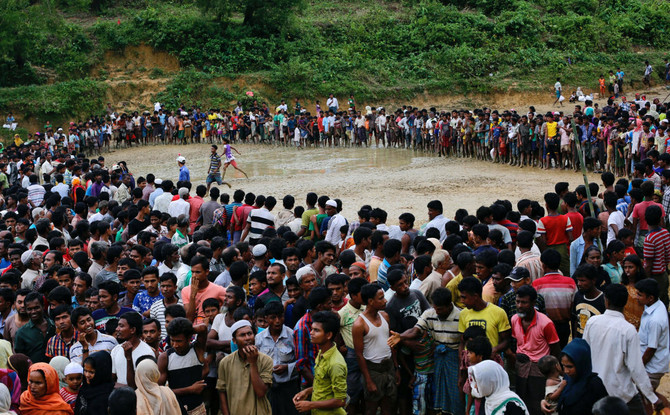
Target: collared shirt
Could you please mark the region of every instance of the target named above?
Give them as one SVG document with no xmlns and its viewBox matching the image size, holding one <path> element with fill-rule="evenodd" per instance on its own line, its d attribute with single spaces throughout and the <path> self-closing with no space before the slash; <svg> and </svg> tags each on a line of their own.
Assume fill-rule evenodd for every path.
<svg viewBox="0 0 670 415">
<path fill-rule="evenodd" d="M 136 311 L 140 313 L 144 313 L 146 311 L 150 309 L 154 302 L 159 301 L 163 299 L 163 295 L 159 292 L 157 296 L 151 297 L 146 290 L 142 290 L 135 297 L 132 304 L 132 308 Z"/>
<path fill-rule="evenodd" d="M 111 353 L 112 349 L 118 344 L 117 340 L 112 336 L 104 334 L 98 331 L 95 344 L 88 344 L 88 355 L 100 351 L 104 351 Z M 77 341 L 70 347 L 69 354 L 70 361 L 82 365 L 83 348 L 80 342 Z"/>
<path fill-rule="evenodd" d="M 639 331 L 640 347 L 641 352 L 643 355 L 647 348 L 657 349 L 651 359 L 645 366 L 646 372 L 655 374 L 662 373 L 667 373 L 670 364 L 669 335 L 669 328 L 668 313 L 661 301 L 657 301 L 650 306 L 646 306 L 642 315 Z"/>
<path fill-rule="evenodd" d="M 510 320 L 517 313 L 516 302 L 516 293 L 514 290 L 510 290 L 500 298 L 498 305 L 506 312 Z M 535 305 L 535 309 L 541 313 L 546 314 L 545 301 L 544 297 L 538 293 Z"/>
<path fill-rule="evenodd" d="M 441 214 L 439 214 L 430 221 L 425 227 L 422 232 L 422 235 L 425 235 L 425 232 L 430 228 L 437 228 L 440 232 L 440 242 L 442 242 L 447 238 L 445 226 L 449 220 Z"/>
<path fill-rule="evenodd" d="M 581 262 L 585 249 L 585 242 L 583 235 L 573 241 L 570 245 L 570 254 L 569 258 L 570 264 L 570 275 L 572 276 Z M 603 251 L 601 242 L 599 237 L 592 240 L 601 252 Z"/>
<path fill-rule="evenodd" d="M 628 403 L 640 391 L 650 402 L 655 403 L 658 399 L 653 390 L 648 376 L 642 363 L 642 355 L 640 351 L 640 341 L 634 326 L 626 321 L 622 313 L 607 309 L 604 314 L 590 318 L 586 325 L 583 337 L 589 344 L 591 349 L 593 372 L 598 374 L 607 390 L 609 395 L 619 397 Z"/>
<path fill-rule="evenodd" d="M 430 332 L 430 337 L 437 343 L 445 345 L 452 349 L 457 350 L 460 342 L 461 333 L 459 331 L 459 321 L 461 310 L 457 307 L 453 305 L 453 309 L 447 318 L 443 320 L 439 318 L 434 308 L 424 311 L 417 321 L 415 326 L 426 332 Z"/>
<path fill-rule="evenodd" d="M 45 354 L 47 358 L 52 358 L 56 356 L 63 356 L 69 358 L 69 354 L 71 346 L 77 342 L 79 338 L 79 333 L 75 328 L 74 334 L 70 342 L 65 342 L 62 337 L 61 334 L 57 334 L 49 339 L 47 342 L 46 350 Z"/>
<path fill-rule="evenodd" d="M 283 383 L 298 377 L 295 368 L 296 364 L 295 351 L 295 345 L 293 341 L 293 330 L 285 326 L 282 326 L 282 331 L 275 342 L 268 328 L 264 330 L 256 335 L 255 339 L 256 345 L 261 352 L 271 357 L 275 366 L 285 364 L 289 367 L 287 370 L 281 374 L 273 373 L 274 382 L 279 383 Z"/>
<path fill-rule="evenodd" d="M 248 361 L 243 361 L 239 355 L 239 351 L 236 351 L 222 359 L 218 367 L 218 377 L 216 389 L 226 393 L 228 408 L 230 414 L 239 415 L 271 415 L 272 411 L 270 405 L 269 400 L 267 395 L 261 398 L 256 397 L 252 384 Z M 272 384 L 273 379 L 272 376 L 273 362 L 272 358 L 261 352 L 258 355 L 257 365 L 260 378 L 266 384 Z"/>
<path fill-rule="evenodd" d="M 311 343 L 310 333 L 312 325 L 312 318 L 311 314 L 308 310 L 303 317 L 299 320 L 294 329 L 293 338 L 295 347 L 298 369 L 307 368 L 313 373 L 315 360 L 318 353 L 318 346 Z M 303 384 L 306 383 L 304 378 L 302 380 Z"/>
<path fill-rule="evenodd" d="M 359 315 L 365 310 L 365 306 L 363 305 L 359 308 L 355 308 L 349 300 L 338 312 L 340 319 L 340 333 L 342 337 L 344 343 L 348 348 L 353 349 L 354 347 L 353 342 L 352 331 L 353 325 Z"/>
<path fill-rule="evenodd" d="M 56 334 L 56 329 L 54 323 L 50 320 L 46 318 L 47 326 L 46 334 L 43 334 L 39 327 L 35 326 L 32 320 L 31 320 L 18 330 L 14 342 L 14 351 L 17 353 L 22 353 L 28 356 L 33 363 L 44 362 L 48 362 L 45 352 L 48 339 Z"/>
<path fill-rule="evenodd" d="M 314 402 L 335 399 L 346 401 L 347 397 L 347 364 L 334 343 L 331 348 L 323 353 L 319 351 L 316 361 L 315 373 L 311 400 Z M 325 410 L 312 409 L 311 415 L 345 415 L 346 411 L 342 406 L 341 408 Z"/>
<path fill-rule="evenodd" d="M 521 353 L 527 355 L 531 361 L 536 362 L 543 357 L 550 354 L 550 350 L 549 345 L 558 343 L 559 339 L 553 322 L 544 314 L 536 311 L 532 321 L 527 330 L 524 329 L 522 319 L 517 315 L 512 316 L 511 323 L 513 336 L 517 342 L 517 353 Z"/>
</svg>

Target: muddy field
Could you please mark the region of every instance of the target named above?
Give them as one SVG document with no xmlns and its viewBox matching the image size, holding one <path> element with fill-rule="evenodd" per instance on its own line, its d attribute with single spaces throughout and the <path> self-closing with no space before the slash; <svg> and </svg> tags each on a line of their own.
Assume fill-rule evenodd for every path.
<svg viewBox="0 0 670 415">
<path fill-rule="evenodd" d="M 249 179 L 229 168 L 225 178 L 232 186 L 232 190 L 240 188 L 257 194 L 272 195 L 280 199 L 287 194 L 294 195 L 302 204 L 306 194 L 311 191 L 342 199 L 345 217 L 355 220 L 357 210 L 365 203 L 388 211 L 390 224 L 395 224 L 399 215 L 404 212 L 412 212 L 420 224 L 427 219 L 426 203 L 437 198 L 443 202 L 446 216 L 452 216 L 457 208 L 465 208 L 472 213 L 483 204 L 489 204 L 497 199 L 509 199 L 515 204 L 521 198 L 541 200 L 545 192 L 553 191 L 554 182 L 567 181 L 573 187 L 583 182 L 581 174 L 556 169 L 547 171 L 527 167 L 521 168 L 468 159 L 442 158 L 420 152 L 388 148 L 312 148 L 302 149 L 255 145 L 236 145 L 242 155 L 237 157 L 239 167 L 248 173 Z M 196 184 L 204 183 L 209 155 L 209 146 L 201 144 L 185 146 L 152 146 L 117 150 L 107 156 L 107 165 L 124 159 L 135 176 L 153 173 L 159 178 L 177 180 L 178 168 L 174 159 L 180 154 L 186 157 L 192 180 Z M 595 175 L 590 179 L 599 182 L 599 177 Z"/>
</svg>

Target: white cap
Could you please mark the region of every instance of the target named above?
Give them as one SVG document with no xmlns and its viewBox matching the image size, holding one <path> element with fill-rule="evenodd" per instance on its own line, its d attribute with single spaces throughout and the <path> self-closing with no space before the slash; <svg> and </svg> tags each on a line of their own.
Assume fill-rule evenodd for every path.
<svg viewBox="0 0 670 415">
<path fill-rule="evenodd" d="M 157 178 L 157 179 L 154 180 L 154 184 L 157 185 L 161 185 L 162 183 L 162 179 Z"/>
<path fill-rule="evenodd" d="M 176 159 L 177 162 L 181 163 L 185 163 L 186 161 L 185 157 L 184 157 L 180 155 Z"/>
<path fill-rule="evenodd" d="M 265 255 L 267 252 L 267 248 L 265 245 L 261 244 L 258 244 L 254 246 L 252 250 L 252 255 L 255 257 L 259 257 Z"/>
<path fill-rule="evenodd" d="M 21 256 L 21 261 L 25 266 L 29 265 L 30 261 L 32 258 L 33 250 L 26 250 Z"/>
<path fill-rule="evenodd" d="M 112 171 L 119 170 L 120 168 L 121 167 L 117 164 L 114 164 L 112 167 Z"/>
<path fill-rule="evenodd" d="M 251 323 L 247 320 L 243 319 L 234 323 L 231 327 L 231 332 L 234 338 L 234 336 L 236 331 L 241 328 L 246 327 L 251 327 Z"/>
<path fill-rule="evenodd" d="M 81 365 L 75 362 L 71 362 L 65 367 L 64 372 L 64 376 L 66 376 L 72 374 L 83 374 L 83 369 Z"/>
<path fill-rule="evenodd" d="M 300 282 L 302 277 L 308 274 L 310 274 L 314 275 L 314 272 L 311 266 L 307 265 L 297 270 L 296 275 L 296 279 Z"/>
<path fill-rule="evenodd" d="M 326 206 L 330 206 L 336 208 L 337 208 L 337 202 L 335 200 L 331 199 L 325 202 Z"/>
</svg>

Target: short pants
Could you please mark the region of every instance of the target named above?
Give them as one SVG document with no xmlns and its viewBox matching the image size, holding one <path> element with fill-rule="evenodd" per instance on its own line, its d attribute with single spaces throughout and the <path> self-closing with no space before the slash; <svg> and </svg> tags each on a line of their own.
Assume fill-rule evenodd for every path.
<svg viewBox="0 0 670 415">
<path fill-rule="evenodd" d="M 395 372 L 392 359 L 387 359 L 379 363 L 374 363 L 366 360 L 367 367 L 371 378 L 373 382 L 377 387 L 377 391 L 373 393 L 369 392 L 366 387 L 365 394 L 365 399 L 370 401 L 377 402 L 385 398 L 394 398 L 397 391 L 397 387 L 395 381 Z"/>
<path fill-rule="evenodd" d="M 223 184 L 222 183 L 221 173 L 212 173 L 208 175 L 206 179 L 206 183 L 209 184 L 216 182 L 219 185 Z"/>
</svg>

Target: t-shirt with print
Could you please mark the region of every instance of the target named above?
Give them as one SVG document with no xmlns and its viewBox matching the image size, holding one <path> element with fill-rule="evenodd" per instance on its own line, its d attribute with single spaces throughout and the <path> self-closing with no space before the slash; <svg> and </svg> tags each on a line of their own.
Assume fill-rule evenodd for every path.
<svg viewBox="0 0 670 415">
<path fill-rule="evenodd" d="M 482 327 L 486 332 L 487 337 L 491 343 L 492 347 L 496 347 L 499 342 L 499 334 L 511 329 L 507 315 L 503 309 L 488 302 L 486 307 L 479 311 L 472 309 L 465 309 L 461 311 L 459 319 L 459 332 L 462 333 L 469 327 L 476 326 Z"/>
<path fill-rule="evenodd" d="M 408 295 L 404 297 L 394 296 L 388 303 L 385 310 L 388 314 L 390 318 L 390 329 L 397 332 L 403 332 L 408 329 L 414 327 L 424 311 L 430 308 L 430 305 L 422 293 L 416 290 L 410 290 Z"/>
<path fill-rule="evenodd" d="M 603 314 L 606 310 L 604 293 L 600 292 L 595 298 L 591 299 L 586 298 L 580 291 L 575 294 L 571 312 L 573 328 L 576 329 L 573 331 L 580 339 L 583 335 L 586 324 L 589 319 L 594 316 Z"/>
</svg>

